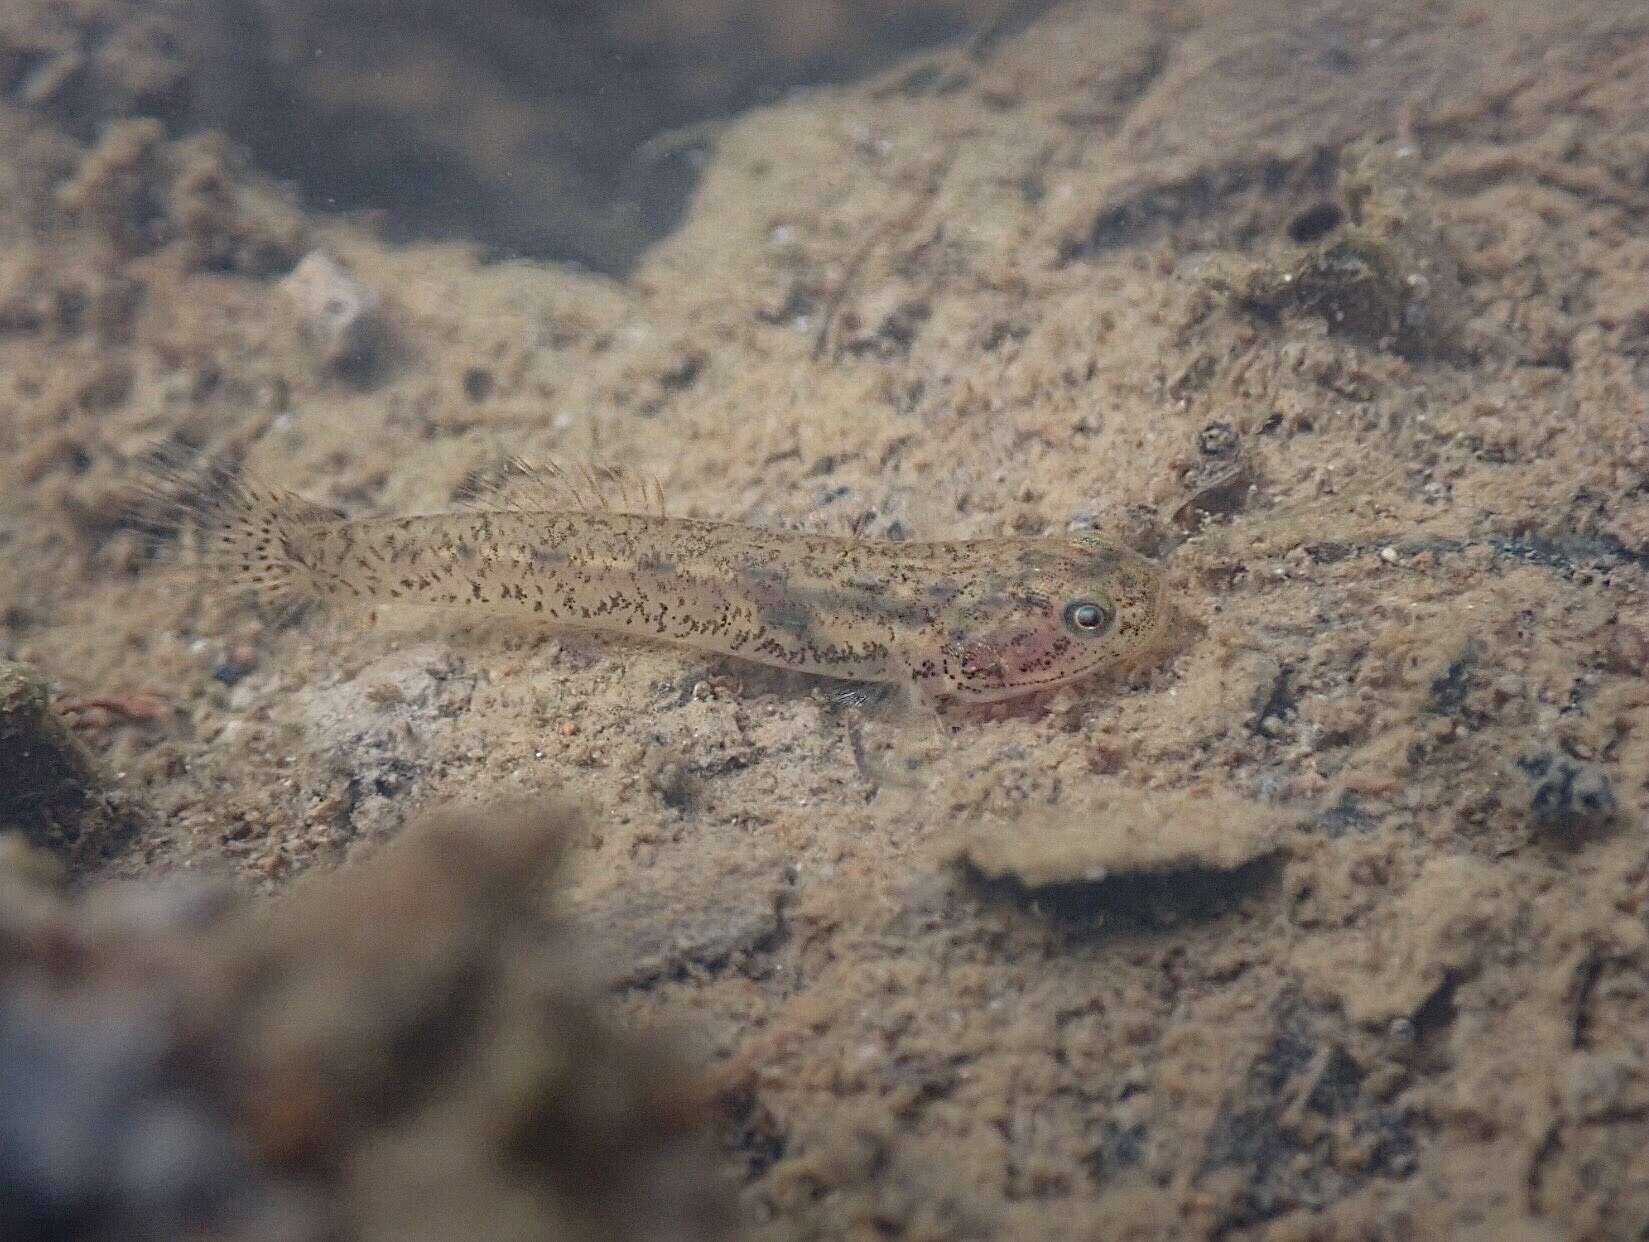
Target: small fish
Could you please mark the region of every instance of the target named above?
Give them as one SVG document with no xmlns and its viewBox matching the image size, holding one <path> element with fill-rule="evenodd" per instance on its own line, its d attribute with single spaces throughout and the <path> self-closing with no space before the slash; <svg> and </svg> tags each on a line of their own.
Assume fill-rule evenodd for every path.
<svg viewBox="0 0 1649 1242">
<path fill-rule="evenodd" d="M 931 706 L 999 701 L 1068 684 L 1133 662 L 1153 648 L 1166 623 L 1164 577 L 1153 562 L 1091 534 L 927 542 L 896 542 L 790 532 L 664 515 L 660 494 L 636 488 L 620 471 L 591 471 L 581 477 L 515 462 L 508 479 L 479 494 L 461 511 L 386 518 L 353 518 L 221 469 L 192 506 L 209 558 L 224 583 L 276 608 L 318 604 L 363 609 L 430 608 L 657 641 L 832 678 L 900 686 Z"/>
</svg>

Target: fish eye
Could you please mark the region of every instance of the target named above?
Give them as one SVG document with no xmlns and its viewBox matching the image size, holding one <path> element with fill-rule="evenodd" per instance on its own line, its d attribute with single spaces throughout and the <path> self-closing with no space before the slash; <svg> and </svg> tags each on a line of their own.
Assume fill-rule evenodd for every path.
<svg viewBox="0 0 1649 1242">
<path fill-rule="evenodd" d="M 1114 619 L 1114 609 L 1104 602 L 1080 601 L 1069 604 L 1064 611 L 1064 620 L 1069 629 L 1082 636 L 1096 636 L 1108 631 Z"/>
</svg>

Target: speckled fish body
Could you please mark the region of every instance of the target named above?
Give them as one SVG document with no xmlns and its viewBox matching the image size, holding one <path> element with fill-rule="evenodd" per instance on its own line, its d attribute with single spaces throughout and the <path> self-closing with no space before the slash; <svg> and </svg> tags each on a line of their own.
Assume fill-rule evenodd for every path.
<svg viewBox="0 0 1649 1242">
<path fill-rule="evenodd" d="M 1164 620 L 1162 575 L 1152 562 L 1091 535 L 936 542 L 887 542 L 786 532 L 718 522 L 613 511 L 467 511 L 393 518 L 347 519 L 278 492 L 246 486 L 216 536 L 217 552 L 241 584 L 274 596 L 370 607 L 426 607 L 643 638 L 840 679 L 905 684 L 928 702 L 1001 700 L 1064 684 L 1131 661 L 1155 640 Z"/>
</svg>

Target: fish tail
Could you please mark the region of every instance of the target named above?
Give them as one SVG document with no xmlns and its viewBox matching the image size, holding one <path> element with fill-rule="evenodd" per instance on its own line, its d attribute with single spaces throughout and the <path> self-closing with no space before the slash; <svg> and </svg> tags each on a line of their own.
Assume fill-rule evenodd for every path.
<svg viewBox="0 0 1649 1242">
<path fill-rule="evenodd" d="M 174 454 L 159 457 L 136 507 L 140 517 L 134 524 L 146 530 L 158 543 L 175 543 L 192 551 L 191 562 L 208 585 L 252 604 L 261 614 L 287 620 L 320 601 L 323 595 L 315 568 L 315 536 L 319 527 L 338 521 L 344 515 L 243 473 L 237 462 L 222 458 L 181 460 Z"/>
</svg>

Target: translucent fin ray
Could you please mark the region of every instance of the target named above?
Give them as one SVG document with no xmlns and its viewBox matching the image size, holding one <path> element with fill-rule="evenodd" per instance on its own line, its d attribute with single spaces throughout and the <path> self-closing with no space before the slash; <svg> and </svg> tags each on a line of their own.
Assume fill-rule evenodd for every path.
<svg viewBox="0 0 1649 1242">
<path fill-rule="evenodd" d="M 454 500 L 467 509 L 505 509 L 523 512 L 603 512 L 661 517 L 668 515 L 663 486 L 655 476 L 620 466 L 587 464 L 567 469 L 553 462 L 541 463 L 511 456 L 502 465 L 477 471 L 460 487 Z"/>
</svg>

